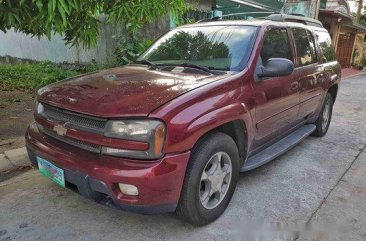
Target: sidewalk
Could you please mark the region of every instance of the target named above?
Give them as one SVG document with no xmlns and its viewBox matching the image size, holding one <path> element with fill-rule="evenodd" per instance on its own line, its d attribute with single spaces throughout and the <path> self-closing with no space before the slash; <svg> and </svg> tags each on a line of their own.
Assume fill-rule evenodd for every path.
<svg viewBox="0 0 366 241">
<path fill-rule="evenodd" d="M 361 74 L 366 73 L 364 70 L 360 70 L 353 68 L 343 68 L 342 71 L 342 79 L 349 78 L 353 76 L 356 76 Z"/>
<path fill-rule="evenodd" d="M 3 141 L 0 141 L 0 173 L 4 173 L 10 171 L 14 169 L 30 166 L 30 162 L 27 155 L 26 149 L 24 146 L 24 137 L 18 137 L 20 138 L 15 138 Z"/>
</svg>

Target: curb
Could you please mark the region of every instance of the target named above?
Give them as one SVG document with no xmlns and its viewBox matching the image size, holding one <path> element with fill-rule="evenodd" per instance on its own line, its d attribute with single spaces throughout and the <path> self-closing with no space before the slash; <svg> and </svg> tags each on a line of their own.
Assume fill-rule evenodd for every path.
<svg viewBox="0 0 366 241">
<path fill-rule="evenodd" d="M 19 148 L 6 151 L 2 154 L 0 154 L 0 172 L 7 172 L 18 168 L 27 167 L 31 165 L 31 164 L 28 157 L 27 151 L 25 147 L 21 147 L 23 148 Z"/>
</svg>

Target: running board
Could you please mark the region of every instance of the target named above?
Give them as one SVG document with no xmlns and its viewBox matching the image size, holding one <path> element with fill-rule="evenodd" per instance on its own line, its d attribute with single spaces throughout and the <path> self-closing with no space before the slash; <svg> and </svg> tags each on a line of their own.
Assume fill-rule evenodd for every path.
<svg viewBox="0 0 366 241">
<path fill-rule="evenodd" d="M 308 124 L 301 127 L 287 136 L 275 143 L 258 153 L 248 158 L 242 167 L 241 172 L 252 170 L 269 162 L 279 156 L 283 154 L 295 146 L 311 134 L 316 128 L 316 126 L 312 124 Z"/>
</svg>

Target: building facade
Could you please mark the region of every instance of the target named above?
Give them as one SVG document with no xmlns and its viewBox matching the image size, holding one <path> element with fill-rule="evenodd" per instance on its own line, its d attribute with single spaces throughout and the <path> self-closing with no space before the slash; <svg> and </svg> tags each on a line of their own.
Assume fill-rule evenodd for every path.
<svg viewBox="0 0 366 241">
<path fill-rule="evenodd" d="M 364 52 L 364 41 L 366 30 L 366 28 L 355 22 L 355 18 L 350 9 L 348 1 L 344 0 L 329 0 L 321 2 L 323 3 L 319 11 L 319 19 L 331 35 L 333 44 L 336 48 L 337 58 L 342 67 L 349 67 L 353 66 L 358 67 L 363 66 Z"/>
</svg>

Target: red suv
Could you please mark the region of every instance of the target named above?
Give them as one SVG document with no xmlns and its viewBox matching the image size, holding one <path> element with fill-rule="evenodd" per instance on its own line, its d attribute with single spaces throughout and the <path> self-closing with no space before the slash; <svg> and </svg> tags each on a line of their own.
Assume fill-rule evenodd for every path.
<svg viewBox="0 0 366 241">
<path fill-rule="evenodd" d="M 38 91 L 35 121 L 26 132 L 26 139 L 30 160 L 42 173 L 50 177 L 61 186 L 71 188 L 88 198 L 104 204 L 147 214 L 166 212 L 174 212 L 192 224 L 204 225 L 218 218 L 228 205 L 236 187 L 240 172 L 249 171 L 272 160 L 292 147 L 309 135 L 324 136 L 329 126 L 341 76 L 329 34 L 318 21 L 304 18 L 284 15 L 272 15 L 265 20 L 237 21 L 205 21 L 172 30 L 162 37 L 133 64 L 76 77 L 47 86 Z"/>
</svg>

